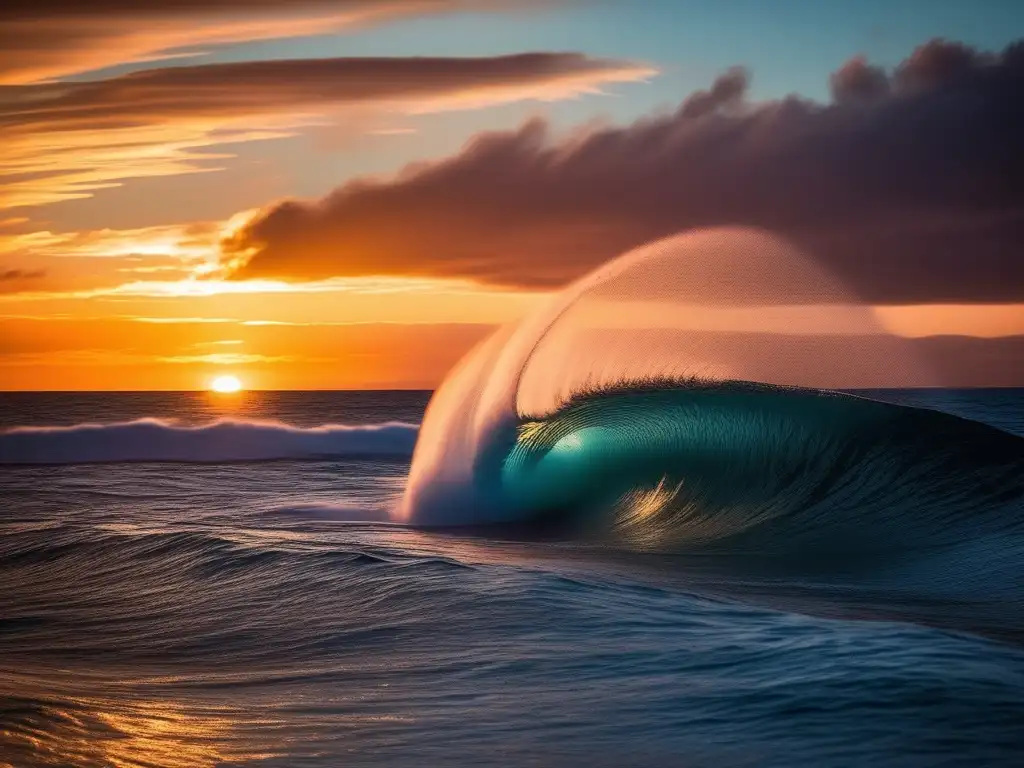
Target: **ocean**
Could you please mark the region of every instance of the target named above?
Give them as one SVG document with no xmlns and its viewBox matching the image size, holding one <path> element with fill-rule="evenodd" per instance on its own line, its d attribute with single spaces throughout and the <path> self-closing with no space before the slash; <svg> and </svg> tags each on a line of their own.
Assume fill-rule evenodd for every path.
<svg viewBox="0 0 1024 768">
<path fill-rule="evenodd" d="M 975 467 L 937 498 L 918 483 L 913 511 L 871 485 L 851 501 L 848 480 L 813 498 L 814 513 L 776 515 L 751 546 L 707 546 L 706 536 L 661 547 L 640 536 L 587 536 L 559 527 L 433 527 L 390 517 L 402 495 L 428 392 L 6 393 L 0 395 L 0 766 L 144 766 L 148 767 L 429 765 L 644 766 L 1019 766 L 1024 747 L 1024 525 L 1019 476 L 991 475 L 985 488 Z M 1024 427 L 1024 390 L 910 390 L 858 395 L 905 403 L 917 422 L 922 454 L 951 435 L 934 408 L 995 427 L 1018 461 Z M 856 506 L 877 508 L 855 526 L 868 545 L 850 539 Z M 975 449 L 957 459 L 998 467 Z M 907 482 L 906 468 L 885 486 Z M 834 526 L 842 547 L 823 533 Z"/>
</svg>

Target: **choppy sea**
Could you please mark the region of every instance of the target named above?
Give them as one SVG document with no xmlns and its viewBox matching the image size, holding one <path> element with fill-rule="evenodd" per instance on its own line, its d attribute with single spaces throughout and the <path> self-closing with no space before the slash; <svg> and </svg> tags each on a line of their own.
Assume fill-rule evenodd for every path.
<svg viewBox="0 0 1024 768">
<path fill-rule="evenodd" d="M 836 464 L 787 504 L 744 532 L 743 546 L 646 547 L 635 534 L 621 548 L 607 538 L 516 529 L 424 527 L 393 521 L 429 392 L 3 393 L 0 403 L 0 767 L 87 766 L 145 767 L 422 765 L 427 766 L 1018 766 L 1024 764 L 1024 512 L 1021 480 L 1024 390 L 911 390 L 885 393 L 885 399 L 990 425 L 1004 437 L 975 441 L 975 434 L 926 417 L 899 421 L 899 462 L 886 464 L 878 451 L 862 461 L 857 447 L 837 447 Z M 915 475 L 913 453 L 932 456 L 938 444 L 968 441 Z M 747 513 L 703 509 L 702 531 L 720 515 Z M 887 490 L 911 482 L 894 505 Z"/>
</svg>

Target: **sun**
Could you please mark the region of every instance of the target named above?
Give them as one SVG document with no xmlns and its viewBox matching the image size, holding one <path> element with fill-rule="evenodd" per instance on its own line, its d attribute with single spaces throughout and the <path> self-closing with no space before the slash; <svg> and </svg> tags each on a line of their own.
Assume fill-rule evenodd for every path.
<svg viewBox="0 0 1024 768">
<path fill-rule="evenodd" d="M 233 393 L 242 390 L 242 383 L 238 378 L 232 375 L 222 375 L 214 378 L 210 385 L 211 390 L 218 393 Z"/>
</svg>

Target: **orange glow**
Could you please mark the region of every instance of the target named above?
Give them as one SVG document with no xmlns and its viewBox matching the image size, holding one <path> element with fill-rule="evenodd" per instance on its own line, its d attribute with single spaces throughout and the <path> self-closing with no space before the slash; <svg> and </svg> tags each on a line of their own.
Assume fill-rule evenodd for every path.
<svg viewBox="0 0 1024 768">
<path fill-rule="evenodd" d="M 208 389 L 213 371 L 232 372 L 250 389 L 289 389 L 432 388 L 467 350 L 500 324 L 521 315 L 539 300 L 541 295 L 471 291 L 457 293 L 436 284 L 433 289 L 392 293 L 323 292 L 160 297 L 119 295 L 88 298 L 55 297 L 26 300 L 15 295 L 0 296 L 0 390 L 36 389 Z M 903 337 L 962 336 L 999 343 L 999 337 L 1024 334 L 1024 305 L 933 306 L 875 308 L 882 327 Z M 764 312 L 759 327 L 754 313 L 722 310 L 698 314 L 691 319 L 698 329 L 713 330 L 727 324 L 750 330 L 783 330 L 774 316 L 782 311 Z M 1005 381 L 991 365 L 974 373 L 979 380 Z"/>
<path fill-rule="evenodd" d="M 185 706 L 176 702 L 138 700 L 133 697 L 122 701 L 83 699 L 70 699 L 67 711 L 56 708 L 52 729 L 38 731 L 32 740 L 22 737 L 24 745 L 15 738 L 15 748 L 23 748 L 26 754 L 41 757 L 47 764 L 74 765 L 101 765 L 113 768 L 130 768 L 141 765 L 161 766 L 165 768 L 213 768 L 230 764 L 255 762 L 282 756 L 281 745 L 274 745 L 271 738 L 278 721 L 251 716 L 238 708 L 195 705 Z"/>
<path fill-rule="evenodd" d="M 659 62 L 598 57 L 587 51 L 439 57 L 326 55 L 322 58 L 225 57 L 220 45 L 339 31 L 356 34 L 368 25 L 466 10 L 466 0 L 372 0 L 256 3 L 246 12 L 228 12 L 231 2 L 159 4 L 140 12 L 127 3 L 81 3 L 82 12 L 39 14 L 17 10 L 5 31 L 28 47 L 0 52 L 1 124 L 0 183 L 0 390 L 203 390 L 230 409 L 246 399 L 227 393 L 272 389 L 415 389 L 436 387 L 462 355 L 496 328 L 527 315 L 566 279 L 675 222 L 657 206 L 590 207 L 634 148 L 642 151 L 607 200 L 624 195 L 700 137 L 776 109 L 741 91 L 747 82 L 734 71 L 723 82 L 739 96 L 719 104 L 719 91 L 697 92 L 672 113 L 633 114 L 639 102 L 620 105 L 612 122 L 587 122 L 605 108 L 592 102 L 524 121 L 528 103 L 563 101 L 637 88 L 659 73 Z M 862 306 L 860 294 L 841 295 L 845 308 L 834 303 L 757 306 L 675 300 L 673 317 L 655 300 L 590 304 L 576 313 L 580 322 L 618 330 L 667 324 L 691 334 L 774 334 L 795 347 L 825 335 L 850 343 L 868 324 L 927 351 L 969 381 L 1010 383 L 1024 338 L 1024 303 Z M 869 227 L 894 236 L 1016 223 L 1014 211 L 962 212 L 951 218 L 897 206 Z M 717 219 L 718 192 L 691 206 L 688 170 L 670 182 L 681 228 Z M 830 249 L 830 222 L 811 217 L 793 228 Z M 751 158 L 774 148 L 773 132 L 788 121 L 764 120 L 765 140 L 750 143 Z M 550 207 L 527 198 L 534 172 L 554 196 Z M 1012 302 L 1017 292 L 935 294 Z M 423 115 L 488 109 L 479 121 L 467 114 L 428 120 Z M 908 302 L 932 293 L 863 293 Z M 579 110 L 577 128 L 563 134 L 564 110 Z M 743 217 L 747 199 L 741 194 L 723 213 Z M 521 3 L 478 3 L 501 13 Z M 724 282 L 695 273 L 691 285 Z M 758 286 L 757 275 L 742 268 L 735 272 Z M 514 169 L 511 185 L 493 183 Z M 661 175 L 642 188 L 658 192 Z"/>
</svg>

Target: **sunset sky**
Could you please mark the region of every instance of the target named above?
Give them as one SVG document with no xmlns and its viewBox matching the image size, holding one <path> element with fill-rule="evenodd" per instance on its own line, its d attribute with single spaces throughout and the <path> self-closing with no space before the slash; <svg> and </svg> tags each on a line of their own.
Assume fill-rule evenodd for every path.
<svg viewBox="0 0 1024 768">
<path fill-rule="evenodd" d="M 431 388 L 469 347 L 501 323 L 520 317 L 546 294 L 623 250 L 679 230 L 742 223 L 778 231 L 810 253 L 877 314 L 880 324 L 937 360 L 943 384 L 1024 386 L 1024 43 L 1024 3 L 1008 0 L 866 0 L 856 3 L 665 0 L 167 0 L 9 0 L 0 12 L 0 389 L 196 389 L 222 373 L 236 375 L 250 388 Z"/>
</svg>

